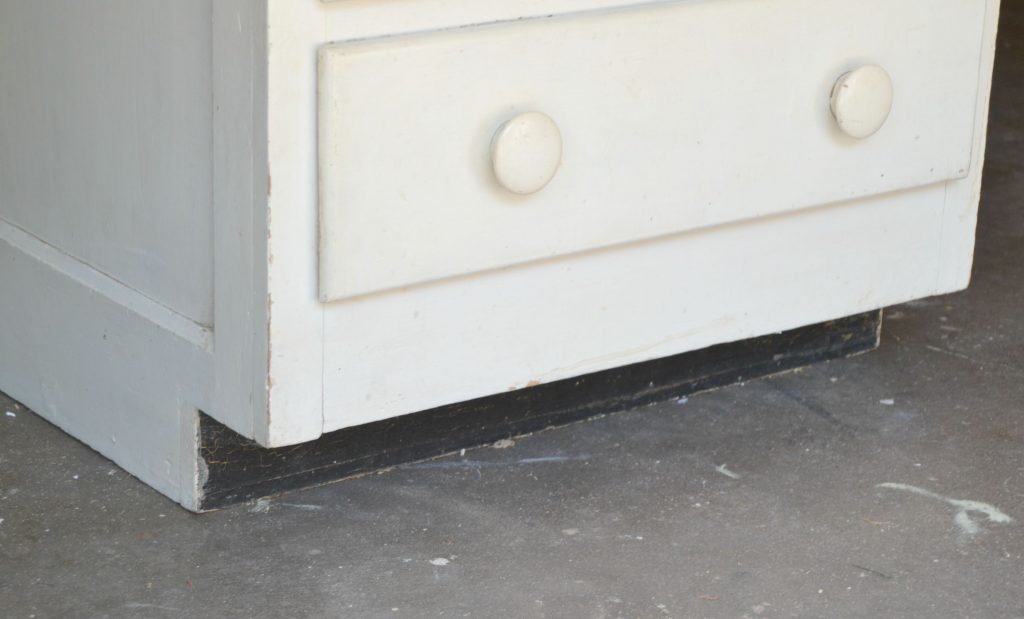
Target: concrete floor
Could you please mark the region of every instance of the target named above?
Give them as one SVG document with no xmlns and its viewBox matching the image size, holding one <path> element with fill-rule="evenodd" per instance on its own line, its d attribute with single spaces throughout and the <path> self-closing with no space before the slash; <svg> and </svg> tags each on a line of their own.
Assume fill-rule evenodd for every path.
<svg viewBox="0 0 1024 619">
<path fill-rule="evenodd" d="M 975 278 L 969 292 L 889 309 L 882 348 L 875 353 L 532 436 L 502 450 L 489 448 L 199 517 L 187 514 L 83 446 L 0 394 L 0 434 L 0 616 L 7 617 L 933 617 L 1024 617 L 1024 213 L 1024 42 L 1024 7 L 1005 3 Z M 928 495 L 884 484 L 907 484 L 935 493 Z"/>
</svg>

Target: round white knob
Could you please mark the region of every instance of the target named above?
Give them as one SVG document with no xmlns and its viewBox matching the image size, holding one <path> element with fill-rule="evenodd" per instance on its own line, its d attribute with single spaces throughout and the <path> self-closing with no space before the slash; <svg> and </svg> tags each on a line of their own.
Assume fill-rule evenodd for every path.
<svg viewBox="0 0 1024 619">
<path fill-rule="evenodd" d="M 499 128 L 492 141 L 491 150 L 492 163 L 495 176 L 499 183 L 510 192 L 523 195 L 535 193 L 544 188 L 554 177 L 561 163 L 562 151 L 562 137 L 556 123 L 548 116 L 540 112 L 527 112 L 514 117 Z"/>
<path fill-rule="evenodd" d="M 831 95 L 831 111 L 840 129 L 850 137 L 861 139 L 873 135 L 884 125 L 891 111 L 893 102 L 893 85 L 889 74 L 881 67 L 874 65 L 867 65 L 840 76 L 833 88 Z"/>
</svg>

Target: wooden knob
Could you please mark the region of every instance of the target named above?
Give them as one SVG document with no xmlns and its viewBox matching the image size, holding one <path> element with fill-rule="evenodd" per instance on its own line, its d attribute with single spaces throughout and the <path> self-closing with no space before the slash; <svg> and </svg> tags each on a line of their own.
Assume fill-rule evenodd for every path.
<svg viewBox="0 0 1024 619">
<path fill-rule="evenodd" d="M 557 125 L 549 116 L 540 112 L 527 112 L 510 119 L 499 128 L 492 141 L 491 154 L 495 177 L 502 187 L 511 192 L 522 195 L 534 194 L 544 188 L 554 177 L 561 163 L 562 151 L 562 137 Z"/>
<path fill-rule="evenodd" d="M 884 125 L 891 111 L 893 102 L 893 85 L 889 74 L 881 67 L 874 65 L 867 65 L 840 76 L 834 85 L 831 95 L 831 111 L 841 131 L 850 137 L 861 139 L 871 136 Z"/>
</svg>

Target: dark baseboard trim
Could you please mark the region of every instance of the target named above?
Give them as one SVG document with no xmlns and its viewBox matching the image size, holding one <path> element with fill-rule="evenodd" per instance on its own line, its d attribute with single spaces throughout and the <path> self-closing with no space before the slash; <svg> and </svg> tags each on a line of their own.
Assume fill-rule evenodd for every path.
<svg viewBox="0 0 1024 619">
<path fill-rule="evenodd" d="M 740 341 L 483 398 L 329 433 L 314 441 L 290 447 L 266 449 L 241 436 L 206 415 L 200 414 L 200 454 L 207 472 L 199 510 L 207 511 L 258 498 L 331 482 L 401 464 L 418 461 L 571 422 L 641 406 L 874 349 L 878 345 L 882 312 L 875 311 L 776 334 Z"/>
</svg>

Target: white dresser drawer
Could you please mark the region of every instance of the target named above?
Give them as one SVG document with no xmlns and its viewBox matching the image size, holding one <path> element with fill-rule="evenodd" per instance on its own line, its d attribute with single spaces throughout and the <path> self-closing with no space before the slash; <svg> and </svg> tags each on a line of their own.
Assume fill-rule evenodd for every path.
<svg viewBox="0 0 1024 619">
<path fill-rule="evenodd" d="M 725 223 L 964 177 L 970 168 L 985 3 L 965 0 L 867 0 L 846 11 L 847 0 L 723 0 L 708 2 L 679 2 L 330 45 L 321 49 L 319 64 L 320 198 L 319 298 L 327 301 Z M 555 121 L 561 136 L 562 164 L 537 165 L 554 176 L 544 188 L 524 197 L 502 187 L 493 170 L 492 141 L 503 122 L 529 111 L 541 112 Z M 830 112 L 830 94 L 840 75 L 866 65 L 879 65 L 891 76 L 893 99 L 890 116 L 878 132 L 861 140 L 844 135 Z M 518 155 L 540 160 L 552 154 L 528 143 Z"/>
</svg>

